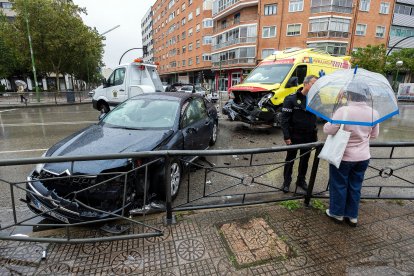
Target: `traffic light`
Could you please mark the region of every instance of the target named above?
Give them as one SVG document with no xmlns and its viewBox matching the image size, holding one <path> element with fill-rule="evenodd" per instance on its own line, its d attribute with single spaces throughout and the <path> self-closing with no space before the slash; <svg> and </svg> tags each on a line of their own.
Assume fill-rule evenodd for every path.
<svg viewBox="0 0 414 276">
<path fill-rule="evenodd" d="M 145 57 L 148 53 L 147 48 L 147 46 L 144 46 L 142 47 L 143 53 L 143 54 Z"/>
</svg>

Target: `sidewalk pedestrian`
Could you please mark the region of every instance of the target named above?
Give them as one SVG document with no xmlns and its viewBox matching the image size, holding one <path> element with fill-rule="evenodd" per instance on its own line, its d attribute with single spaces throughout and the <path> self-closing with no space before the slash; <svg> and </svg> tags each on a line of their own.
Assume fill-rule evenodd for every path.
<svg viewBox="0 0 414 276">
<path fill-rule="evenodd" d="M 379 123 L 374 126 L 350 125 L 344 125 L 343 129 L 351 133 L 351 135 L 344 153 L 339 169 L 330 163 L 329 168 L 329 188 L 330 198 L 329 209 L 326 210 L 326 214 L 336 222 L 341 222 L 345 220 L 350 226 L 355 227 L 358 221 L 358 213 L 361 193 L 362 183 L 364 179 L 365 172 L 368 167 L 370 156 L 369 140 L 377 138 L 379 131 Z M 370 119 L 374 115 L 378 113 L 366 104 L 367 97 L 360 93 L 352 92 L 352 87 L 350 87 L 347 92 L 346 96 L 349 100 L 348 105 L 339 108 L 333 115 L 333 120 L 365 121 Z M 340 127 L 338 124 L 332 124 L 328 122 L 324 125 L 323 132 L 334 136 Z"/>
<path fill-rule="evenodd" d="M 294 145 L 315 142 L 317 141 L 317 119 L 314 114 L 306 110 L 306 96 L 313 84 L 318 78 L 316 75 L 310 75 L 305 77 L 303 84 L 304 84 L 303 88 L 298 89 L 296 92 L 286 97 L 283 104 L 282 112 L 281 125 L 286 145 Z M 306 175 L 308 167 L 308 163 L 310 156 L 310 148 L 300 149 L 300 160 L 296 185 L 307 191 Z M 289 192 L 289 188 L 292 180 L 292 171 L 294 163 L 298 150 L 294 149 L 295 150 L 288 150 L 285 160 L 284 173 L 284 180 L 282 189 L 284 193 Z"/>
<path fill-rule="evenodd" d="M 27 98 L 24 95 L 25 91 L 23 86 L 22 85 L 18 85 L 17 93 L 19 94 L 21 102 L 22 103 L 24 102 L 25 103 L 27 102 Z"/>
</svg>

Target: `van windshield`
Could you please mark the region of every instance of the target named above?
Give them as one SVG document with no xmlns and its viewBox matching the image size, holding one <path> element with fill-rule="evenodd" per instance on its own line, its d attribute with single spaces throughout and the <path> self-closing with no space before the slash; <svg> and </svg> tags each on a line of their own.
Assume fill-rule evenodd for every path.
<svg viewBox="0 0 414 276">
<path fill-rule="evenodd" d="M 267 64 L 269 65 L 264 65 L 256 67 L 242 83 L 256 83 L 267 84 L 282 83 L 288 73 L 293 65 L 291 64 Z"/>
</svg>

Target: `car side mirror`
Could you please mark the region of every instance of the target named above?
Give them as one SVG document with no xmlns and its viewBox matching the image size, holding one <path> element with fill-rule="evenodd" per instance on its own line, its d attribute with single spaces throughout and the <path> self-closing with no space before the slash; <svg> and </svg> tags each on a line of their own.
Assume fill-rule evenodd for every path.
<svg viewBox="0 0 414 276">
<path fill-rule="evenodd" d="M 295 77 L 291 77 L 288 81 L 285 86 L 285 88 L 289 88 L 293 87 L 298 86 L 298 77 L 294 76 Z"/>
</svg>

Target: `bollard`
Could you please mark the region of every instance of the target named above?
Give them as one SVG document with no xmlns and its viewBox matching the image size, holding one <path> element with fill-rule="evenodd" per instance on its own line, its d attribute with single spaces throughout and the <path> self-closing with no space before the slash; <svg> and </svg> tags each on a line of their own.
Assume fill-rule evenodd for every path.
<svg viewBox="0 0 414 276">
<path fill-rule="evenodd" d="M 165 160 L 165 165 L 164 178 L 166 193 L 166 216 L 164 219 L 164 225 L 172 225 L 176 223 L 176 220 L 174 214 L 173 216 L 172 207 L 171 184 L 171 167 L 170 169 L 171 161 L 171 157 L 168 155 L 166 155 Z"/>
<path fill-rule="evenodd" d="M 319 146 L 317 147 L 316 148 L 313 163 L 307 192 L 305 198 L 304 203 L 306 207 L 309 207 L 310 201 L 312 197 L 313 190 L 316 178 L 316 176 L 319 164 L 319 160 L 318 156 L 321 150 L 322 150 L 322 146 Z"/>
</svg>

